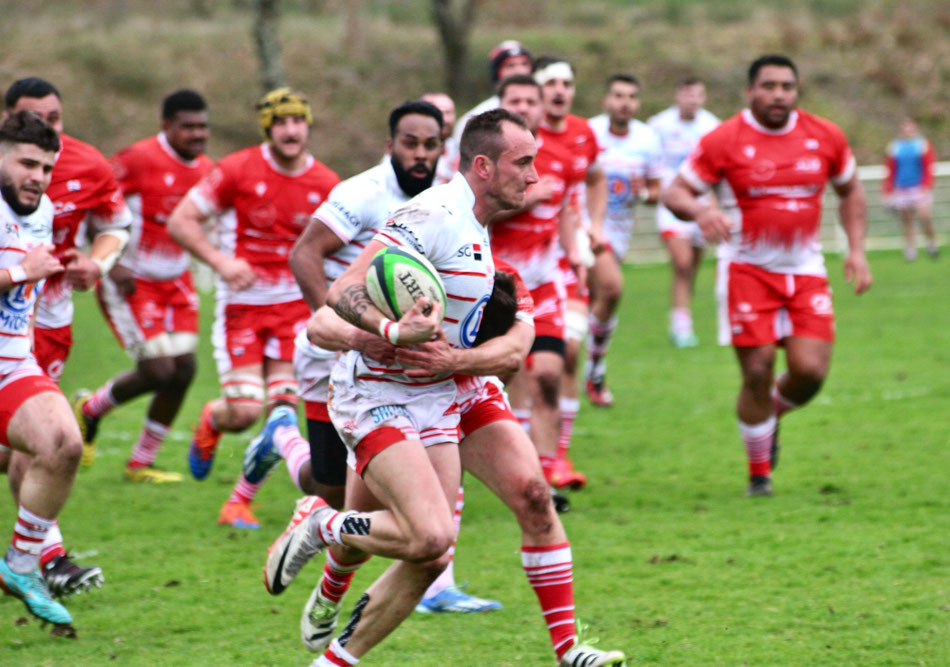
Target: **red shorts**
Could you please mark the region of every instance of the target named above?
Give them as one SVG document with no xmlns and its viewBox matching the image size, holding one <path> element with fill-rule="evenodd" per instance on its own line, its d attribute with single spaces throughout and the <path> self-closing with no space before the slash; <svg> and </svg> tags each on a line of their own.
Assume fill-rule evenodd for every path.
<svg viewBox="0 0 950 667">
<path fill-rule="evenodd" d="M 483 377 L 472 378 L 474 386 L 465 392 L 460 382 L 458 400 L 460 412 L 460 429 L 462 438 L 473 433 L 480 428 L 492 423 L 505 420 L 518 422 L 516 418 L 512 413 L 504 394 L 498 386 L 492 379 Z"/>
<path fill-rule="evenodd" d="M 298 332 L 305 327 L 310 314 L 307 304 L 301 299 L 294 301 L 270 305 L 253 305 L 235 304 L 227 305 L 216 319 L 212 338 L 215 358 L 218 365 L 219 374 L 228 373 L 231 369 L 262 364 L 264 358 L 292 362 L 295 348 L 294 339 Z"/>
<path fill-rule="evenodd" d="M 817 339 L 829 342 L 834 342 L 834 319 L 831 294 L 827 279 L 822 276 L 776 273 L 769 272 L 749 264 L 731 263 L 729 267 L 726 303 L 732 344 L 737 347 L 761 346 L 778 342 L 789 336 Z"/>
<path fill-rule="evenodd" d="M 135 278 L 135 292 L 127 296 L 120 294 L 114 283 L 107 278 L 102 279 L 97 287 L 97 295 L 100 306 L 117 340 L 127 350 L 159 335 L 172 332 L 198 334 L 198 298 L 189 272 L 185 272 L 178 279 L 159 281 Z"/>
<path fill-rule="evenodd" d="M 560 280 L 555 280 L 530 291 L 534 304 L 534 315 L 535 337 L 551 337 L 561 340 L 565 339 L 565 295 Z"/>
<path fill-rule="evenodd" d="M 0 380 L 0 446 L 11 447 L 7 431 L 11 420 L 20 407 L 29 399 L 38 394 L 51 391 L 62 394 L 55 382 L 37 367 L 31 364 L 24 369 L 15 371 Z"/>
<path fill-rule="evenodd" d="M 38 327 L 34 329 L 34 355 L 40 368 L 49 378 L 58 383 L 62 376 L 65 364 L 73 344 L 71 325 L 57 328 L 43 329 Z"/>
</svg>

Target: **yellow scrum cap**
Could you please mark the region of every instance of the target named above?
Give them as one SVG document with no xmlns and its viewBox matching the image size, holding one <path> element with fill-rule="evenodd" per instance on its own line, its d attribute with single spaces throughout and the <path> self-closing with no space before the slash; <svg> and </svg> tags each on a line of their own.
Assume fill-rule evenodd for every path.
<svg viewBox="0 0 950 667">
<path fill-rule="evenodd" d="M 302 116 L 306 121 L 308 125 L 312 125 L 313 119 L 311 107 L 307 99 L 301 94 L 288 87 L 282 87 L 269 92 L 257 103 L 256 108 L 259 114 L 259 123 L 264 136 L 267 136 L 276 119 L 289 116 Z"/>
</svg>

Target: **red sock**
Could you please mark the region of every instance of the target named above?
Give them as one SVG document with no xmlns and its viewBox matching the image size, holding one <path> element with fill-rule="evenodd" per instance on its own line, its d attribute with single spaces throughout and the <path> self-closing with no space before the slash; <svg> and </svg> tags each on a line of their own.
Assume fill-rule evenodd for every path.
<svg viewBox="0 0 950 667">
<path fill-rule="evenodd" d="M 529 582 L 538 598 L 550 635 L 553 647 L 558 661 L 576 643 L 571 550 L 568 542 L 544 546 L 522 546 L 522 565 Z"/>
<path fill-rule="evenodd" d="M 254 499 L 259 488 L 263 485 L 263 481 L 256 483 L 252 483 L 247 480 L 242 473 L 239 478 L 227 502 L 241 502 L 248 504 Z"/>
<path fill-rule="evenodd" d="M 332 602 L 339 602 L 345 595 L 357 570 L 369 560 L 368 558 L 355 563 L 340 564 L 333 556 L 331 551 L 327 549 L 323 575 L 321 579 L 321 595 Z"/>
</svg>

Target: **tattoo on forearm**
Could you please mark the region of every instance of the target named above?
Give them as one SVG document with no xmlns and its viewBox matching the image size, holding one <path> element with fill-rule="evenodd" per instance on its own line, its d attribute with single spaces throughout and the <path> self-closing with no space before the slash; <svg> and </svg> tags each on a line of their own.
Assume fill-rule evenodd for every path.
<svg viewBox="0 0 950 667">
<path fill-rule="evenodd" d="M 334 309 L 339 316 L 348 322 L 362 328 L 362 314 L 370 307 L 371 303 L 369 296 L 364 285 L 360 284 L 354 284 L 344 290 L 334 307 Z"/>
</svg>

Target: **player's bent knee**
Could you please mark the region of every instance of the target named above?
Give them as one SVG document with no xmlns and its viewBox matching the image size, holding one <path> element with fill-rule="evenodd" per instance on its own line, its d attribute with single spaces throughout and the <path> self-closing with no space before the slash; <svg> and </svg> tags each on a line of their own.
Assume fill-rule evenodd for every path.
<svg viewBox="0 0 950 667">
<path fill-rule="evenodd" d="M 405 560 L 418 563 L 426 563 L 438 560 L 446 555 L 455 538 L 454 526 L 449 521 L 448 530 L 438 527 L 432 527 L 419 534 L 412 536 L 408 545 Z M 447 560 L 439 571 L 446 566 Z"/>
<path fill-rule="evenodd" d="M 557 407 L 560 388 L 560 374 L 549 372 L 541 372 L 536 375 L 536 379 L 539 396 L 543 403 L 549 407 Z"/>
<path fill-rule="evenodd" d="M 174 384 L 176 369 L 175 359 L 167 357 L 144 359 L 139 361 L 137 370 L 149 384 L 157 389 L 165 389 Z"/>
</svg>

